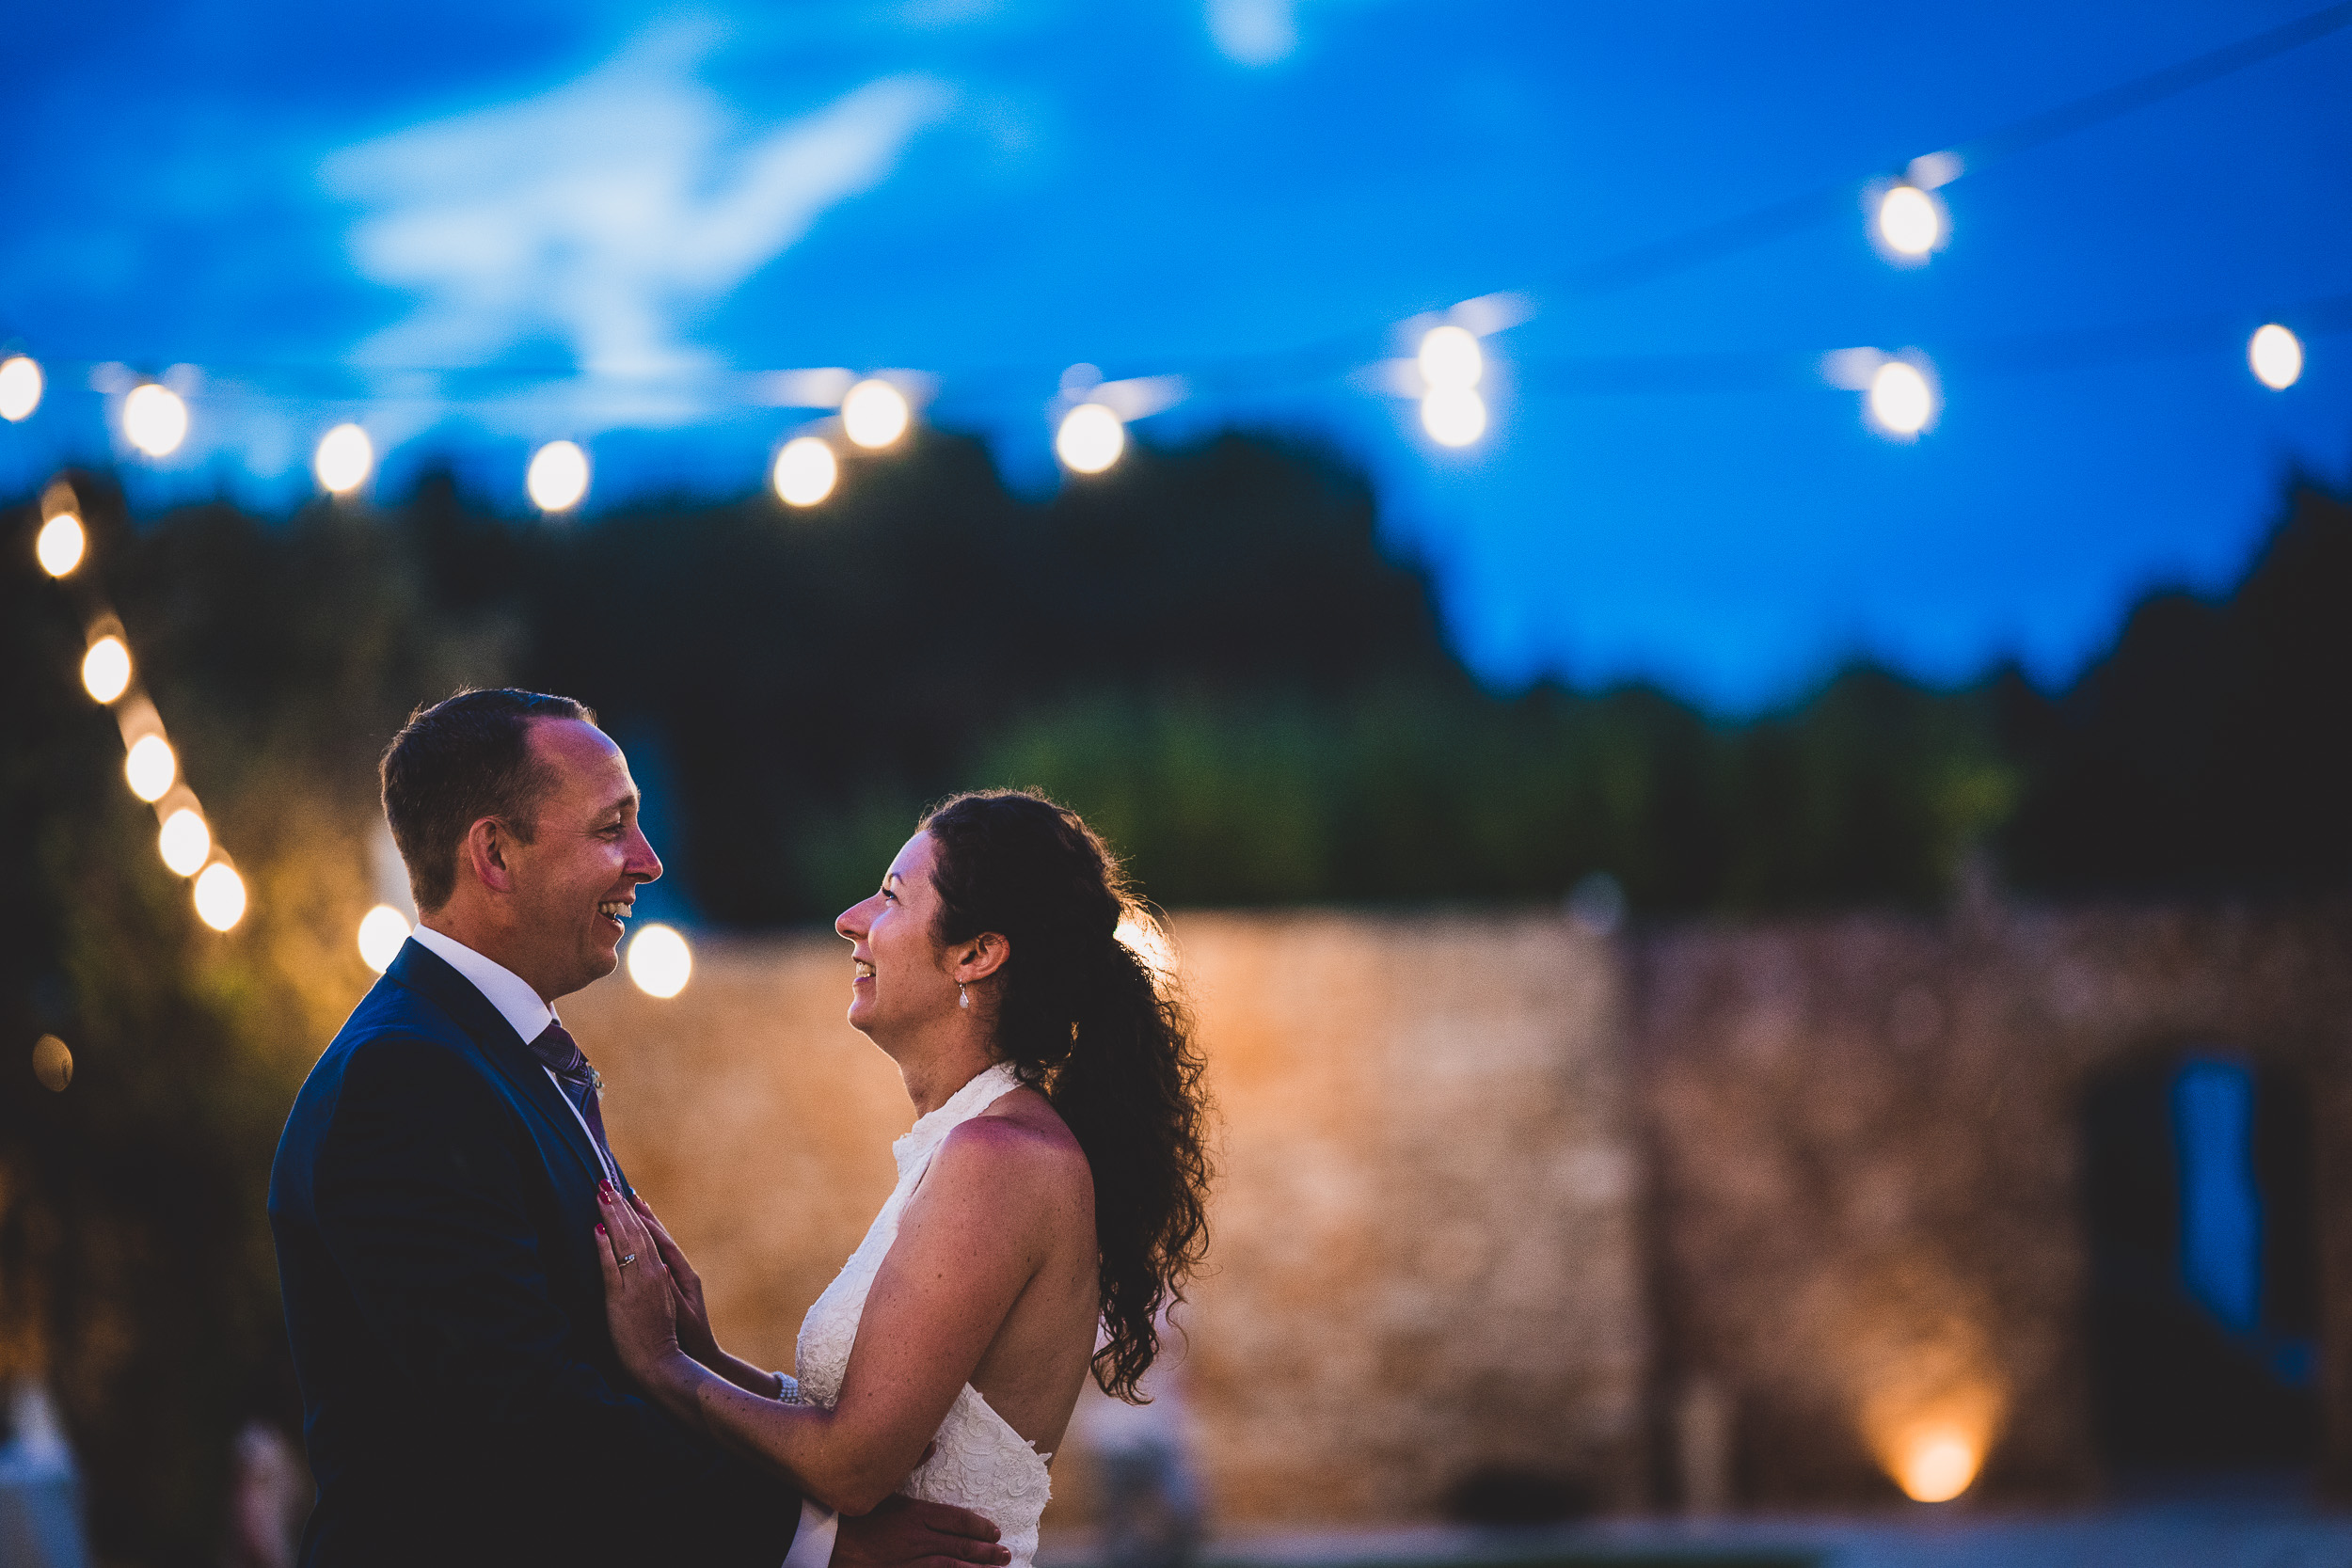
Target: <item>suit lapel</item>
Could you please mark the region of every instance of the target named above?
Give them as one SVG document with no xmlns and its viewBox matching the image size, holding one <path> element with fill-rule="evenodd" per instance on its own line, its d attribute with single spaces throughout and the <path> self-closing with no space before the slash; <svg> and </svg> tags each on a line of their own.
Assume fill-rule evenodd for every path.
<svg viewBox="0 0 2352 1568">
<path fill-rule="evenodd" d="M 593 1182 L 603 1180 L 603 1167 L 577 1115 L 564 1099 L 550 1076 L 495 1006 L 467 979 L 444 960 L 412 940 L 403 945 L 385 975 L 437 1006 L 474 1040 L 484 1056 L 557 1136 Z"/>
</svg>

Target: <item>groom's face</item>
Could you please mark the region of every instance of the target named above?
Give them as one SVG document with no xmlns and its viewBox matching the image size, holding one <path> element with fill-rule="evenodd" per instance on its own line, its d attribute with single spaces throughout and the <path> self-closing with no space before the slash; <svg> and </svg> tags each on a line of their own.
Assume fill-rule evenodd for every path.
<svg viewBox="0 0 2352 1568">
<path fill-rule="evenodd" d="M 543 720 L 532 726 L 531 747 L 550 781 L 538 803 L 531 843 L 509 842 L 516 941 L 532 967 L 507 964 L 551 998 L 575 991 L 616 968 L 618 948 L 638 886 L 660 877 L 661 864 L 638 825 L 639 796 L 620 750 L 597 728 L 580 721 Z"/>
</svg>

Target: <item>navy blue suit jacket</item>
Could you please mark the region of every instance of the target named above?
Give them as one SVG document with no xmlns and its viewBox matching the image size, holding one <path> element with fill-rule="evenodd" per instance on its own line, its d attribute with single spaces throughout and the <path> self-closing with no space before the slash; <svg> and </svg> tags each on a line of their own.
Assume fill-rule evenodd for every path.
<svg viewBox="0 0 2352 1568">
<path fill-rule="evenodd" d="M 302 1548 L 304 1568 L 385 1563 L 712 1564 L 779 1568 L 798 1523 L 800 1499 L 784 1481 L 691 1432 L 630 1389 L 608 1337 L 594 1230 L 601 1166 L 577 1117 L 502 1015 L 452 966 L 411 941 L 353 1013 L 300 1089 L 276 1155 L 268 1204 L 318 1499 Z"/>
</svg>

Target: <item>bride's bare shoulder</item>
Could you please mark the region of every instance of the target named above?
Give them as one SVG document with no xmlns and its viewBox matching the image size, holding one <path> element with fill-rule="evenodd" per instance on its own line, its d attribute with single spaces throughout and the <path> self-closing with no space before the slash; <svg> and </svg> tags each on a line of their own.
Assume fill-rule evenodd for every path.
<svg viewBox="0 0 2352 1568">
<path fill-rule="evenodd" d="M 955 1183 L 1006 1197 L 1016 1190 L 1048 1201 L 1081 1197 L 1091 1206 L 1091 1169 L 1078 1142 L 1042 1096 L 1031 1090 L 1008 1096 L 990 1111 L 956 1126 L 944 1142 L 935 1170 Z"/>
</svg>

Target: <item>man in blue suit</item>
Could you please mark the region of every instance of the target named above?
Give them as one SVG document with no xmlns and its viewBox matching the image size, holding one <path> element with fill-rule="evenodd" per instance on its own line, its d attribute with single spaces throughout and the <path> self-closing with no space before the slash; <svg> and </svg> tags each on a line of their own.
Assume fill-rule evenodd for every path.
<svg viewBox="0 0 2352 1568">
<path fill-rule="evenodd" d="M 604 1138 L 597 1075 L 552 1012 L 552 1002 L 612 972 L 637 887 L 660 876 L 660 863 L 638 826 L 638 795 L 621 752 L 571 699 L 511 690 L 472 690 L 417 711 L 382 759 L 383 802 L 416 895 L 421 924 L 325 1053 L 299 1092 L 276 1156 L 268 1202 L 318 1498 L 302 1547 L 305 1568 L 382 1564 L 713 1565 L 727 1568 L 942 1568 L 1009 1561 L 991 1524 L 964 1511 L 898 1499 L 862 1519 L 836 1521 L 780 1479 L 679 1425 L 627 1386 L 609 1340 L 595 1239 L 598 1185 L 628 1186 Z"/>
</svg>

